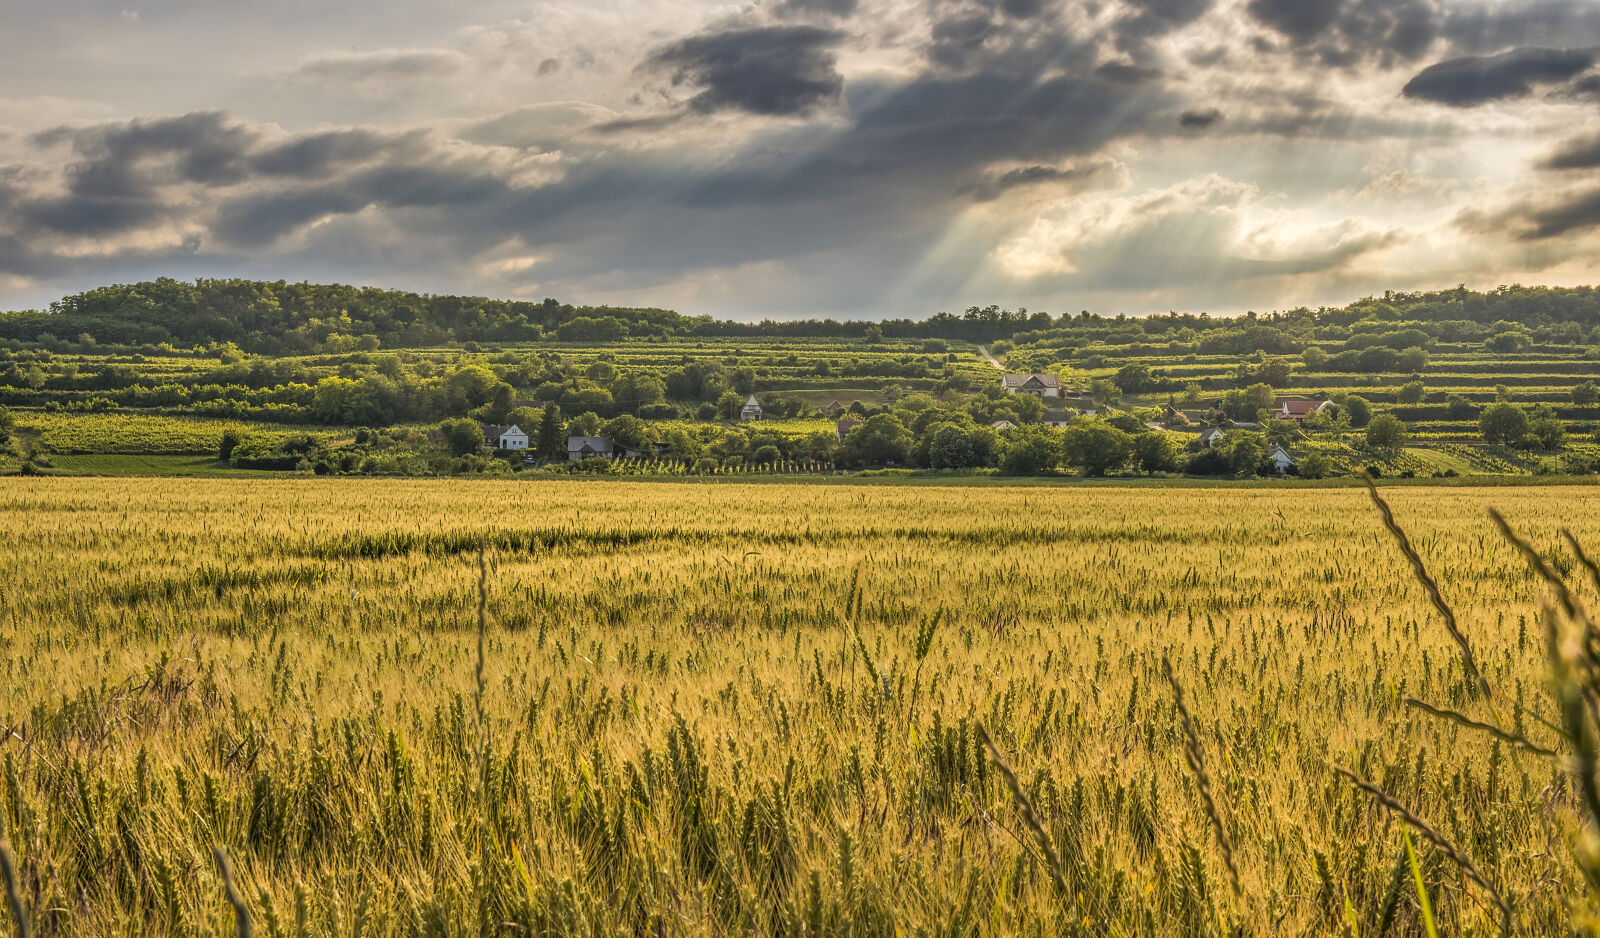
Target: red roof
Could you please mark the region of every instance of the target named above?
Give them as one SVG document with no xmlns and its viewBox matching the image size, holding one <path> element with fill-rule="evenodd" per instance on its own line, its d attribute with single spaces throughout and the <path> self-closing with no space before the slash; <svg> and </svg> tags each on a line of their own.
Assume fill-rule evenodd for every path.
<svg viewBox="0 0 1600 938">
<path fill-rule="evenodd" d="M 1327 401 L 1297 400 L 1288 400 L 1283 403 L 1283 413 L 1292 418 L 1307 416 L 1320 410 L 1326 405 Z"/>
</svg>

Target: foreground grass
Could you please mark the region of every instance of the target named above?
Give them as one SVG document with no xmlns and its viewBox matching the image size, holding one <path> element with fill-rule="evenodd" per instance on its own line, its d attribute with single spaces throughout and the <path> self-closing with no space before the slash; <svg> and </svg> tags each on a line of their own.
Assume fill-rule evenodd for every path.
<svg viewBox="0 0 1600 938">
<path fill-rule="evenodd" d="M 227 935 L 234 925 L 209 847 L 226 848 L 259 934 L 1321 934 L 1419 934 L 1419 908 L 1399 824 L 1331 771 L 1341 765 L 1383 785 L 1457 844 L 1511 902 L 1518 929 L 1537 935 L 1570 930 L 1568 901 L 1583 894 L 1560 837 L 1574 794 L 1548 764 L 1405 706 L 1408 695 L 1475 712 L 1455 651 L 1359 490 L 1338 489 L 489 482 L 0 479 L 0 640 L 5 646 L 1 812 L 36 935 Z M 1560 523 L 1590 543 L 1600 539 L 1600 492 L 1592 487 L 1465 489 L 1397 487 L 1389 498 L 1448 593 L 1508 714 L 1546 743 L 1541 638 L 1529 615 L 1537 587 L 1481 514 L 1486 495 L 1546 549 Z M 1419 870 L 1441 934 L 1496 934 L 1499 913 L 1458 868 L 1419 842 Z M 1184 754 L 1186 734 L 1162 661 L 1181 683 L 1217 816 L 1209 817 Z M 981 724 L 1015 774 L 1020 800 L 982 742 Z"/>
</svg>

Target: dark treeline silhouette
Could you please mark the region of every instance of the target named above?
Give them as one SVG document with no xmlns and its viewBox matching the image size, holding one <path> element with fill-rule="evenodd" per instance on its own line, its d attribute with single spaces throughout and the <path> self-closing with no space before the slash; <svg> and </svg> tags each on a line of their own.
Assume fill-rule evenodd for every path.
<svg viewBox="0 0 1600 938">
<path fill-rule="evenodd" d="M 630 337 L 704 336 L 866 339 L 937 338 L 976 341 L 1120 340 L 1131 342 L 1187 330 L 1212 335 L 1215 351 L 1276 350 L 1277 338 L 1355 322 L 1515 324 L 1529 328 L 1586 328 L 1600 320 L 1600 293 L 1592 287 L 1503 287 L 1485 293 L 1459 288 L 1430 292 L 1390 292 L 1345 306 L 1230 317 L 1176 313 L 1139 317 L 1049 313 L 974 306 L 959 314 L 940 312 L 920 320 L 849 321 L 819 320 L 739 322 L 652 308 L 574 306 L 550 298 L 539 302 L 423 294 L 366 287 L 224 279 L 162 280 L 103 287 L 64 297 L 45 309 L 0 313 L 0 338 L 27 342 L 88 339 L 112 345 L 235 343 L 247 351 L 275 355 L 346 349 L 422 347 L 453 342 L 612 341 Z"/>
</svg>

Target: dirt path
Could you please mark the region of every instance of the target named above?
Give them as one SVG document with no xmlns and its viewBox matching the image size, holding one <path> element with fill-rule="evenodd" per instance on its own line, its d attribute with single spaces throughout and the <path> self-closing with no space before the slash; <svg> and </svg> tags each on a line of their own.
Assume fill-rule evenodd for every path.
<svg viewBox="0 0 1600 938">
<path fill-rule="evenodd" d="M 980 355 L 990 363 L 994 367 L 999 370 L 1004 371 L 1004 366 L 996 359 L 991 355 L 986 346 L 978 344 L 977 348 Z"/>
</svg>

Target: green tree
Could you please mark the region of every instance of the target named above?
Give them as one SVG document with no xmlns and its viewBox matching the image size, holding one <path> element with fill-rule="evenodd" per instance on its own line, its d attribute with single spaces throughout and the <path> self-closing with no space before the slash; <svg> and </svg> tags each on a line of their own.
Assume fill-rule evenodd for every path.
<svg viewBox="0 0 1600 938">
<path fill-rule="evenodd" d="M 8 443 L 11 441 L 14 430 L 14 419 L 10 412 L 7 408 L 0 407 L 0 444 Z"/>
<path fill-rule="evenodd" d="M 612 440 L 614 444 L 636 450 L 646 449 L 652 441 L 647 423 L 631 415 L 622 415 L 605 422 L 598 431 L 599 435 Z"/>
<path fill-rule="evenodd" d="M 1401 371 L 1414 373 L 1422 371 L 1428 365 L 1428 352 L 1420 346 L 1412 346 L 1401 351 L 1396 360 L 1396 368 Z"/>
<path fill-rule="evenodd" d="M 1179 449 L 1171 434 L 1159 432 L 1142 433 L 1134 439 L 1134 460 L 1140 469 L 1148 473 L 1161 472 L 1171 472 L 1177 470 Z"/>
<path fill-rule="evenodd" d="M 1064 454 L 1069 463 L 1084 470 L 1089 476 L 1104 476 L 1109 470 L 1125 467 L 1133 456 L 1133 439 L 1131 435 L 1100 419 L 1077 420 L 1066 429 L 1063 440 Z"/>
<path fill-rule="evenodd" d="M 1571 399 L 1574 404 L 1585 406 L 1592 405 L 1600 401 L 1600 386 L 1593 380 L 1574 386 L 1571 392 Z"/>
<path fill-rule="evenodd" d="M 229 460 L 233 452 L 242 441 L 242 433 L 232 428 L 228 428 L 223 431 L 220 438 L 218 451 L 220 460 Z"/>
<path fill-rule="evenodd" d="M 1122 395 L 1122 389 L 1113 381 L 1106 379 L 1091 379 L 1090 390 L 1093 400 L 1110 405 L 1114 405 L 1120 402 Z"/>
<path fill-rule="evenodd" d="M 1536 439 L 1540 447 L 1545 450 L 1557 450 L 1564 444 L 1566 429 L 1553 408 L 1548 405 L 1539 405 L 1530 416 L 1528 422 L 1528 433 Z"/>
<path fill-rule="evenodd" d="M 1392 414 L 1380 413 L 1372 418 L 1366 429 L 1366 441 L 1369 446 L 1386 449 L 1397 448 L 1405 440 L 1407 432 L 1404 423 Z"/>
<path fill-rule="evenodd" d="M 1504 401 L 1498 401 L 1485 407 L 1479 415 L 1479 425 L 1481 434 L 1488 443 L 1511 444 L 1517 442 L 1528 432 L 1528 419 L 1523 410 L 1515 405 Z"/>
<path fill-rule="evenodd" d="M 1036 475 L 1054 470 L 1062 460 L 1062 441 L 1060 432 L 1050 427 L 1038 426 L 1015 427 L 1003 437 L 1000 470 L 1009 475 Z"/>
<path fill-rule="evenodd" d="M 566 455 L 566 430 L 563 423 L 559 405 L 552 403 L 545 407 L 540 419 L 536 436 L 535 449 L 538 456 L 547 459 L 559 459 Z"/>
<path fill-rule="evenodd" d="M 1343 403 L 1343 408 L 1348 415 L 1352 427 L 1361 428 L 1367 426 L 1372 418 L 1372 411 L 1370 403 L 1363 397 L 1351 394 L 1347 396 Z"/>
<path fill-rule="evenodd" d="M 1232 421 L 1253 422 L 1260 418 L 1260 412 L 1264 410 L 1271 411 L 1275 398 L 1272 386 L 1259 382 L 1242 389 L 1236 389 L 1225 392 L 1221 402 L 1221 409 Z"/>
<path fill-rule="evenodd" d="M 911 432 L 891 414 L 878 414 L 852 429 L 841 445 L 841 459 L 846 467 L 855 468 L 908 463 L 914 441 Z"/>
<path fill-rule="evenodd" d="M 1424 383 L 1418 379 L 1405 383 L 1397 392 L 1397 402 L 1405 404 L 1419 404 L 1425 399 L 1426 391 Z"/>
<path fill-rule="evenodd" d="M 1330 357 L 1322 348 L 1312 345 L 1305 348 L 1302 353 L 1302 362 L 1308 370 L 1315 371 L 1321 370 L 1327 363 Z"/>
<path fill-rule="evenodd" d="M 478 453 L 484 444 L 484 435 L 481 426 L 475 421 L 462 418 L 445 420 L 439 426 L 439 432 L 450 452 L 457 457 Z"/>
<path fill-rule="evenodd" d="M 1446 415 L 1448 419 L 1458 421 L 1472 419 L 1476 412 L 1475 407 L 1469 399 L 1459 394 L 1451 394 L 1446 401 Z"/>
</svg>

